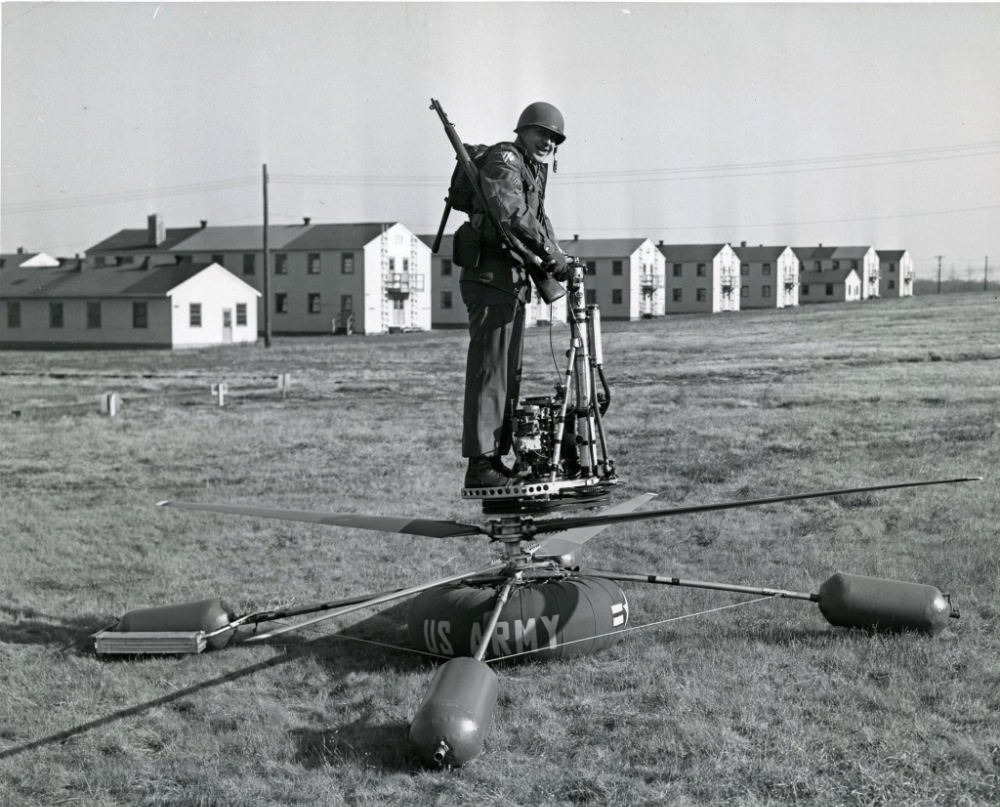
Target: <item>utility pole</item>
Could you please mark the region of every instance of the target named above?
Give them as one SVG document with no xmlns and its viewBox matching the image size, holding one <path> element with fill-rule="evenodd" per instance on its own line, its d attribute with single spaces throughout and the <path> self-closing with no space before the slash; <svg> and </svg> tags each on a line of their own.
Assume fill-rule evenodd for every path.
<svg viewBox="0 0 1000 807">
<path fill-rule="evenodd" d="M 270 267 L 268 237 L 268 184 L 267 165 L 263 164 L 262 178 L 263 188 L 263 290 L 264 340 L 265 348 L 271 348 L 271 325 L 270 310 L 271 306 L 270 283 Z"/>
<path fill-rule="evenodd" d="M 941 294 L 941 275 L 942 267 L 941 262 L 944 256 L 942 255 L 937 255 L 936 257 L 938 262 L 937 281 L 937 294 Z"/>
</svg>

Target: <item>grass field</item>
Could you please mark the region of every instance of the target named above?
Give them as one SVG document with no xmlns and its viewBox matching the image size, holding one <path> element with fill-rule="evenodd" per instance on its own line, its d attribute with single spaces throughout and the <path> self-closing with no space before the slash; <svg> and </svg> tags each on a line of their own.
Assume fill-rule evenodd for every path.
<svg viewBox="0 0 1000 807">
<path fill-rule="evenodd" d="M 482 758 L 458 772 L 421 771 L 407 745 L 406 730 L 436 665 L 425 658 L 357 640 L 405 644 L 404 605 L 321 624 L 279 644 L 233 647 L 196 656 L 101 661 L 88 636 L 130 609 L 221 596 L 239 612 L 379 591 L 476 568 L 492 558 L 484 539 L 429 539 L 157 509 L 153 503 L 168 498 L 479 521 L 478 508 L 460 499 L 459 424 L 466 335 L 458 331 L 357 338 L 276 339 L 273 345 L 196 352 L 0 352 L 0 805 L 546 805 L 721 804 L 982 805 L 1000 802 L 1000 563 L 997 552 L 997 468 L 1000 463 L 1000 302 L 984 293 L 605 325 L 605 358 L 613 399 L 606 426 L 622 480 L 615 500 L 650 490 L 662 507 L 903 480 L 982 475 L 979 483 L 820 499 L 609 528 L 588 545 L 585 562 L 597 567 L 812 592 L 836 570 L 932 584 L 953 595 L 963 616 L 937 637 L 849 631 L 828 626 L 812 603 L 627 584 L 633 626 L 662 623 L 630 633 L 612 649 L 579 661 L 509 664 L 499 669 L 501 695 Z M 557 377 L 547 329 L 528 333 L 525 392 L 546 394 Z M 115 419 L 96 413 L 99 395 L 114 390 L 125 400 Z M 290 395 L 253 394 L 284 371 L 293 374 Z M 231 389 L 226 407 L 215 406 L 208 385 L 223 379 Z M 560 371 L 566 331 L 552 333 Z"/>
</svg>

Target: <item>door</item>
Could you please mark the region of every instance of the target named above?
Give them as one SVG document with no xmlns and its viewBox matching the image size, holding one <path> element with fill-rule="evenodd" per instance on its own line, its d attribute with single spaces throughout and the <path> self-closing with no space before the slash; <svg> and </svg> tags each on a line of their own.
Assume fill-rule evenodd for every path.
<svg viewBox="0 0 1000 807">
<path fill-rule="evenodd" d="M 403 327 L 407 324 L 405 318 L 405 299 L 396 297 L 398 298 L 393 298 L 392 326 L 397 327 Z"/>
<path fill-rule="evenodd" d="M 223 309 L 222 314 L 223 325 L 222 336 L 222 343 L 230 343 L 233 341 L 232 320 L 232 309 Z"/>
</svg>

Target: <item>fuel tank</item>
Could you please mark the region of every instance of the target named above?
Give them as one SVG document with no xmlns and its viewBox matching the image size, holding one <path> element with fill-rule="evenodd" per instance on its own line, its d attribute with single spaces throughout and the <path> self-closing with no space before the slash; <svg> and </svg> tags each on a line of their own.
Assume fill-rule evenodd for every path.
<svg viewBox="0 0 1000 807">
<path fill-rule="evenodd" d="M 123 615 L 113 631 L 120 632 L 163 632 L 202 631 L 210 633 L 227 626 L 235 617 L 234 611 L 220 599 L 216 598 L 182 604 L 134 610 Z M 233 631 L 224 631 L 207 640 L 209 645 L 215 648 L 220 648 L 226 645 L 233 635 Z"/>
<path fill-rule="evenodd" d="M 595 577 L 578 576 L 559 579 L 527 582 L 515 588 L 500 614 L 496 629 L 485 656 L 491 659 L 523 654 L 531 658 L 562 658 L 587 654 L 608 648 L 617 641 L 628 620 L 628 604 L 624 592 L 612 581 Z M 411 644 L 417 649 L 448 657 L 475 655 L 482 639 L 485 625 L 496 600 L 497 590 L 490 586 L 455 584 L 428 589 L 415 599 L 408 612 L 408 628 Z"/>
<path fill-rule="evenodd" d="M 946 626 L 950 617 L 958 615 L 950 601 L 938 588 L 929 585 L 842 573 L 836 573 L 821 585 L 818 594 L 818 607 L 825 618 L 833 625 L 845 627 L 866 627 L 893 630 L 910 629 L 936 634 Z"/>
<path fill-rule="evenodd" d="M 428 691 L 410 726 L 409 737 L 414 749 L 426 765 L 434 767 L 460 767 L 481 754 L 497 700 L 499 687 L 496 675 L 485 663 L 473 658 L 463 657 L 450 660 L 437 669 Z"/>
</svg>

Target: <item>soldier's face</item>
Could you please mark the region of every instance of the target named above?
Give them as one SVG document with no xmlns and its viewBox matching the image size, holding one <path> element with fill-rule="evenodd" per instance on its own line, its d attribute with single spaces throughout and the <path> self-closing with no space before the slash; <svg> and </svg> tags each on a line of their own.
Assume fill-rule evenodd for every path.
<svg viewBox="0 0 1000 807">
<path fill-rule="evenodd" d="M 556 142 L 551 132 L 539 126 L 527 126 L 517 132 L 528 154 L 535 160 L 539 162 L 544 162 L 551 157 L 556 146 Z"/>
</svg>

